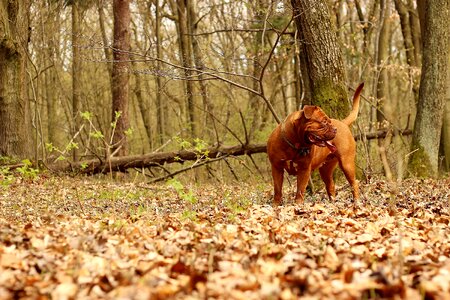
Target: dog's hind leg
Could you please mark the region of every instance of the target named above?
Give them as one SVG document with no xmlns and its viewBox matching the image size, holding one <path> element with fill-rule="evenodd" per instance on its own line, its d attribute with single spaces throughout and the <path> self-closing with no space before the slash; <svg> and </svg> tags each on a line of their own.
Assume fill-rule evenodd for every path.
<svg viewBox="0 0 450 300">
<path fill-rule="evenodd" d="M 352 188 L 352 189 L 353 200 L 356 205 L 356 202 L 359 198 L 359 188 L 358 183 L 356 179 L 355 161 L 355 157 L 353 156 L 351 157 L 343 157 L 343 160 L 340 161 L 340 166 L 347 180 Z"/>
<path fill-rule="evenodd" d="M 333 178 L 333 174 L 338 162 L 336 158 L 331 161 L 329 161 L 325 164 L 319 168 L 319 172 L 322 179 L 325 184 L 325 185 L 329 200 L 334 202 L 335 200 L 336 195 L 335 184 Z"/>
</svg>

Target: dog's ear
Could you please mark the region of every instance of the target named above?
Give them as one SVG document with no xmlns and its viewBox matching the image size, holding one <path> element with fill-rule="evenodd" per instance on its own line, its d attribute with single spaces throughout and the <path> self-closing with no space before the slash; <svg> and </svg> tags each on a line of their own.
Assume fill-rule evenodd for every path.
<svg viewBox="0 0 450 300">
<path fill-rule="evenodd" d="M 303 107 L 303 114 L 306 119 L 310 119 L 312 116 L 317 107 L 315 106 L 307 105 Z"/>
</svg>

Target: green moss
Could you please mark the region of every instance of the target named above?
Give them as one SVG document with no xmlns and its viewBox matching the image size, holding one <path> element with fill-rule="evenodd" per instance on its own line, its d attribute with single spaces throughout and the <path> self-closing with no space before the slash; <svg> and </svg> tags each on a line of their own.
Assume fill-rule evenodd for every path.
<svg viewBox="0 0 450 300">
<path fill-rule="evenodd" d="M 333 83 L 330 79 L 324 79 L 319 82 L 314 84 L 313 91 L 313 104 L 321 107 L 325 112 L 330 117 L 338 119 L 342 119 L 346 117 L 349 113 L 349 109 L 347 100 L 348 96 L 345 88 L 343 85 Z"/>
<path fill-rule="evenodd" d="M 422 178 L 431 177 L 434 175 L 431 170 L 432 170 L 429 160 L 428 156 L 424 150 L 421 146 L 416 145 L 412 148 L 415 149 L 419 149 L 412 154 L 408 164 L 408 169 L 409 173 L 413 176 Z"/>
</svg>

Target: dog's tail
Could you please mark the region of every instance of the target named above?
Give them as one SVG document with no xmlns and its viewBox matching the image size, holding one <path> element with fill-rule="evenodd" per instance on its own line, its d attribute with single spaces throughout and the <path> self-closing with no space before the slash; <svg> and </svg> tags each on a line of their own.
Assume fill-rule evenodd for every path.
<svg viewBox="0 0 450 300">
<path fill-rule="evenodd" d="M 347 125 L 349 125 L 355 121 L 357 117 L 359 109 L 360 95 L 362 90 L 364 86 L 364 83 L 361 83 L 357 88 L 355 91 L 353 98 L 353 102 L 352 109 L 349 115 L 344 119 L 341 121 Z"/>
</svg>

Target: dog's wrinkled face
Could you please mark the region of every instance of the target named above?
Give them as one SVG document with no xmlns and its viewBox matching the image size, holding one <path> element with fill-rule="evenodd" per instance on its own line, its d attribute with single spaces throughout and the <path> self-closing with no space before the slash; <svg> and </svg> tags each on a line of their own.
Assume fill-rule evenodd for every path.
<svg viewBox="0 0 450 300">
<path fill-rule="evenodd" d="M 330 119 L 319 107 L 315 106 L 305 106 L 303 109 L 303 116 L 306 120 L 304 130 L 304 136 L 307 142 L 309 142 L 317 146 L 324 147 L 328 147 L 333 153 L 336 149 L 335 146 L 331 144 L 331 140 L 335 138 L 337 131 L 337 127 L 333 126 Z"/>
</svg>

